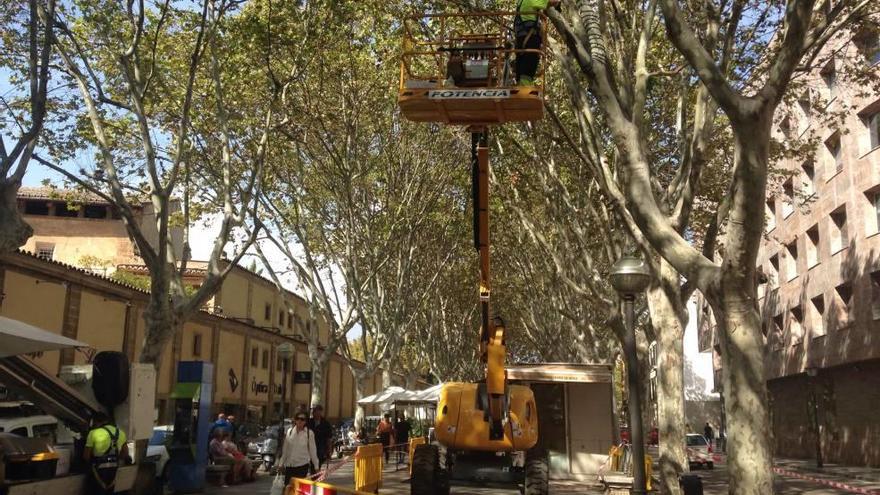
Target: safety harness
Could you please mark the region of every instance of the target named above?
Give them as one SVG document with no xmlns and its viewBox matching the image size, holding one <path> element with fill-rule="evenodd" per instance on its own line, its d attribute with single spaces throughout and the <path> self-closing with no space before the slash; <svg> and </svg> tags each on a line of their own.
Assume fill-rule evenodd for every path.
<svg viewBox="0 0 880 495">
<path fill-rule="evenodd" d="M 110 446 L 103 455 L 91 457 L 91 465 L 92 473 L 98 483 L 100 483 L 104 489 L 108 489 L 114 485 L 115 479 L 109 483 L 105 483 L 103 479 L 98 472 L 99 469 L 117 469 L 119 466 L 119 452 L 118 443 L 120 432 L 118 427 L 114 427 L 115 431 L 111 431 L 107 426 L 101 426 L 100 428 L 106 431 L 111 441 Z"/>
<path fill-rule="evenodd" d="M 524 0 L 518 0 L 516 8 L 516 15 L 514 19 L 514 28 L 515 36 L 519 38 L 524 37 L 523 45 L 528 42 L 529 38 L 540 30 L 540 21 L 535 13 L 535 19 L 531 20 L 524 20 L 522 17 L 522 5 Z"/>
</svg>

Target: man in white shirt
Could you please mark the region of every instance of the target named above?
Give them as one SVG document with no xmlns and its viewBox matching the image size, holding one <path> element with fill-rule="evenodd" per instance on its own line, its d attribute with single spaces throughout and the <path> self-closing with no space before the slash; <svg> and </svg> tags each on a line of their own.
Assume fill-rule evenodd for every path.
<svg viewBox="0 0 880 495">
<path fill-rule="evenodd" d="M 283 444 L 279 465 L 283 466 L 285 487 L 289 485 L 291 478 L 304 478 L 308 476 L 309 472 L 319 465 L 314 433 L 306 426 L 307 416 L 304 412 L 298 412 L 295 417 L 294 426 L 287 430 Z"/>
</svg>

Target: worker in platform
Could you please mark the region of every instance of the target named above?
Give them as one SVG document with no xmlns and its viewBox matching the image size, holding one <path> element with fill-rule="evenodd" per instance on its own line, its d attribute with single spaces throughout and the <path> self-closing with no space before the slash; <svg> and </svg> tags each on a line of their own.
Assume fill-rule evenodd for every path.
<svg viewBox="0 0 880 495">
<path fill-rule="evenodd" d="M 118 427 L 111 424 L 108 416 L 102 412 L 97 412 L 92 419 L 92 427 L 87 436 L 83 457 L 89 467 L 89 471 L 87 479 L 88 494 L 93 495 L 113 494 L 117 469 L 128 457 L 125 433 Z"/>
<path fill-rule="evenodd" d="M 515 39 L 515 49 L 520 50 L 540 50 L 543 40 L 541 23 L 538 17 L 538 12 L 545 9 L 549 6 L 558 6 L 561 0 L 517 0 L 516 16 L 514 21 Z M 516 55 L 516 70 L 518 85 L 523 86 L 531 86 L 535 84 L 535 79 L 539 63 L 539 54 L 535 52 L 518 53 Z"/>
</svg>

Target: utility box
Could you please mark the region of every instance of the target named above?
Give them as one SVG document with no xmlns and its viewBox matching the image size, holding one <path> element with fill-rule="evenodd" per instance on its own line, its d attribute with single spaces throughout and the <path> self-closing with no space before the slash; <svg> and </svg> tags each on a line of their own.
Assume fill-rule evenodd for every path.
<svg viewBox="0 0 880 495">
<path fill-rule="evenodd" d="M 151 437 L 154 424 L 156 396 L 156 387 L 157 373 L 155 367 L 151 364 L 135 363 L 130 366 L 130 379 L 129 392 L 127 400 L 115 408 L 114 415 L 117 424 L 126 434 L 130 440 L 145 440 Z"/>
<path fill-rule="evenodd" d="M 594 480 L 600 466 L 607 460 L 609 448 L 614 444 L 612 385 L 612 365 L 604 364 L 557 363 L 540 363 L 536 364 L 508 366 L 507 377 L 510 382 L 530 385 L 534 393 L 538 411 L 538 445 L 549 453 L 551 479 Z"/>
</svg>

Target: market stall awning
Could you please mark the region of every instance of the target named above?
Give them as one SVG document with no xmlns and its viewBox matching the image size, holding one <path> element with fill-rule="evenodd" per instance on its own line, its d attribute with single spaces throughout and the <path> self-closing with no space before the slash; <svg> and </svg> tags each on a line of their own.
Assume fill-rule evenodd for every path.
<svg viewBox="0 0 880 495">
<path fill-rule="evenodd" d="M 405 391 L 406 393 L 395 398 L 393 402 L 396 405 L 408 405 L 412 406 L 421 405 L 435 405 L 439 399 L 440 390 L 442 389 L 443 384 L 438 384 L 423 390 L 415 391 Z"/>
<path fill-rule="evenodd" d="M 89 345 L 39 328 L 20 321 L 0 316 L 0 358 L 46 351 L 80 347 L 90 347 Z"/>
<path fill-rule="evenodd" d="M 372 395 L 362 398 L 356 402 L 360 405 L 364 405 L 381 404 L 393 402 L 395 398 L 406 391 L 402 387 L 392 386 L 384 390 Z"/>
</svg>

